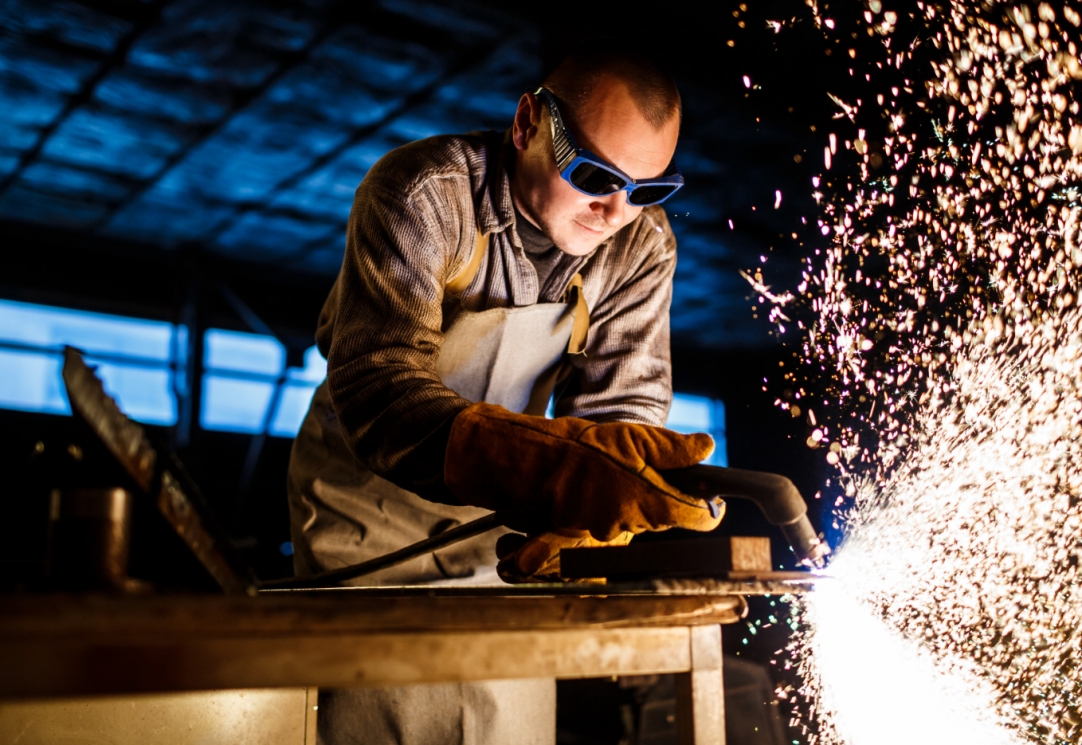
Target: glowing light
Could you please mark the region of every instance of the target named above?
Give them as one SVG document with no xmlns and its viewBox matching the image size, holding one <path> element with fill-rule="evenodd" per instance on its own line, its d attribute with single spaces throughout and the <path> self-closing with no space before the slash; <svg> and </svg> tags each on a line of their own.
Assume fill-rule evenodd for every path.
<svg viewBox="0 0 1082 745">
<path fill-rule="evenodd" d="M 842 580 L 821 581 L 808 601 L 807 621 L 814 630 L 808 640 L 822 685 L 818 704 L 833 714 L 833 724 L 850 745 L 1010 745 L 1021 742 L 991 721 L 987 711 L 994 698 L 989 686 L 983 685 L 975 674 L 963 677 L 955 669 L 946 674 L 937 668 L 937 660 L 875 617 L 872 610 L 859 602 Z"/>
<path fill-rule="evenodd" d="M 805 678 L 803 715 L 810 741 L 819 745 L 909 742 L 1075 743 L 1082 740 L 1082 634 L 1082 402 L 1082 227 L 1082 118 L 1075 90 L 1082 77 L 1082 16 L 1068 6 L 954 2 L 918 4 L 903 37 L 894 11 L 867 21 L 870 35 L 883 41 L 878 57 L 863 49 L 855 66 L 875 89 L 841 110 L 824 151 L 824 166 L 836 170 L 829 183 L 814 179 L 823 244 L 810 251 L 799 292 L 768 297 L 804 330 L 796 351 L 803 364 L 784 373 L 788 389 L 822 401 L 818 426 L 809 416 L 807 445 L 821 448 L 829 431 L 840 493 L 835 525 L 847 535 L 828 572 L 844 582 L 825 586 L 798 607 L 802 630 L 791 649 Z M 834 29 L 810 1 L 818 29 Z"/>
</svg>

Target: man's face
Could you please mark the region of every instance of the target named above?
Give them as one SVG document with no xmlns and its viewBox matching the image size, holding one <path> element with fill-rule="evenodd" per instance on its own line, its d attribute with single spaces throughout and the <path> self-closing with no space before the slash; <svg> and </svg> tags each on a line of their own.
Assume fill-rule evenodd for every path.
<svg viewBox="0 0 1082 745">
<path fill-rule="evenodd" d="M 625 191 L 603 196 L 591 196 L 578 191 L 561 178 L 555 162 L 549 116 L 544 103 L 528 92 L 520 100 L 513 127 L 513 138 L 516 149 L 516 166 L 512 182 L 512 194 L 516 207 L 563 251 L 573 255 L 585 255 L 637 217 L 643 208 L 628 204 Z M 679 122 L 675 115 L 658 131 L 639 113 L 626 86 L 616 79 L 604 79 L 598 84 L 582 112 L 567 112 L 561 106 L 561 114 L 580 147 L 591 151 L 635 179 L 654 178 L 662 175 L 672 160 L 678 138 Z"/>
</svg>

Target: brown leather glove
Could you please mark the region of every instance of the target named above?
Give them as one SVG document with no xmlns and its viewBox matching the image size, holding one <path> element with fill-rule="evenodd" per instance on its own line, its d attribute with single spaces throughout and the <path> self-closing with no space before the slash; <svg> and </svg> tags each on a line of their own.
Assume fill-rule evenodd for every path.
<svg viewBox="0 0 1082 745">
<path fill-rule="evenodd" d="M 560 550 L 568 548 L 589 548 L 605 546 L 626 546 L 635 535 L 629 532 L 620 533 L 613 541 L 598 541 L 585 531 L 564 530 L 544 533 L 531 537 L 515 533 L 506 534 L 497 539 L 496 552 L 498 558 L 497 573 L 507 583 L 543 582 L 559 582 L 564 581 L 560 574 Z M 576 580 L 582 582 L 605 581 L 601 580 Z"/>
<path fill-rule="evenodd" d="M 453 494 L 465 504 L 526 516 L 536 532 L 556 530 L 588 531 L 595 539 L 610 542 L 623 532 L 638 533 L 678 527 L 708 532 L 720 524 L 721 514 L 714 518 L 703 500 L 690 497 L 666 483 L 656 471 L 693 466 L 711 454 L 714 441 L 706 434 L 684 435 L 662 428 L 630 423 L 598 423 L 571 417 L 551 419 L 514 413 L 492 404 L 477 403 L 460 412 L 453 422 L 444 464 L 445 483 Z"/>
</svg>

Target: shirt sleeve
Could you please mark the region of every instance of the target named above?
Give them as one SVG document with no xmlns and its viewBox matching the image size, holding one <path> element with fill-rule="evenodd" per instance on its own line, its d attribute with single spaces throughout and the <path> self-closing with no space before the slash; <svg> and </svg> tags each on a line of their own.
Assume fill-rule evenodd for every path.
<svg viewBox="0 0 1082 745">
<path fill-rule="evenodd" d="M 658 207 L 645 210 L 613 255 L 605 256 L 604 247 L 595 259 L 620 265 L 623 271 L 612 272 L 613 282 L 610 287 L 597 290 L 599 297 L 591 307 L 591 321 L 585 354 L 571 356 L 572 373 L 565 388 L 559 392 L 556 408 L 558 416 L 577 416 L 599 422 L 622 421 L 663 426 L 667 418 L 672 398 L 669 316 L 676 259 L 676 242 L 664 213 Z M 587 301 L 592 289 L 587 278 Z"/>
<path fill-rule="evenodd" d="M 442 339 L 442 305 L 445 283 L 469 258 L 460 256 L 463 228 L 474 234 L 473 217 L 463 217 L 468 206 L 457 204 L 464 189 L 451 178 L 431 178 L 410 193 L 402 194 L 402 175 L 383 163 L 376 165 L 357 190 L 348 225 L 346 251 L 336 290 L 337 304 L 328 357 L 328 387 L 346 442 L 361 464 L 398 485 L 437 501 L 453 501 L 442 482 L 443 457 L 452 419 L 470 403 L 443 385 L 435 370 Z"/>
</svg>

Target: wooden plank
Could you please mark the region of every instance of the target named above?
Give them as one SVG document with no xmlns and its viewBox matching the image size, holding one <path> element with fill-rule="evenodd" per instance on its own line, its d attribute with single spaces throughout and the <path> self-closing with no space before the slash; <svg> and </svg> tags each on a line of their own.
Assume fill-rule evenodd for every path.
<svg viewBox="0 0 1082 745">
<path fill-rule="evenodd" d="M 691 671 L 676 675 L 676 682 L 678 742 L 682 745 L 725 745 L 725 723 L 722 663 L 721 631 L 719 626 L 691 628 L 689 636 L 691 663 Z"/>
<path fill-rule="evenodd" d="M 319 689 L 315 686 L 306 687 L 304 745 L 317 745 L 318 700 Z"/>
<path fill-rule="evenodd" d="M 733 571 L 745 574 L 771 571 L 770 539 L 763 537 L 712 537 L 710 538 L 634 543 L 626 546 L 568 549 L 560 552 L 560 576 L 569 579 L 606 578 L 612 581 L 626 581 L 670 577 L 728 577 Z"/>
<path fill-rule="evenodd" d="M 63 742 L 76 743 L 110 743 L 114 745 L 144 745 L 148 743 L 168 743 L 172 745 L 202 745 L 206 743 L 250 743 L 254 745 L 303 745 L 306 741 L 305 718 L 306 692 L 302 687 L 246 690 L 226 690 L 114 697 L 68 698 L 43 701 L 0 702 L 0 742 L 24 745 L 44 745 Z M 315 744 L 314 728 L 309 743 Z"/>
<path fill-rule="evenodd" d="M 0 697 L 29 697 L 289 686 L 339 687 L 399 685 L 434 682 L 546 677 L 566 678 L 678 672 L 690 669 L 692 649 L 687 627 L 658 628 L 451 633 L 281 634 L 246 637 L 194 636 L 177 641 L 164 634 L 103 641 L 92 638 L 42 636 L 0 640 Z"/>
<path fill-rule="evenodd" d="M 443 597 L 437 596 L 373 597 L 360 592 L 290 593 L 243 597 L 221 596 L 163 596 L 57 595 L 0 597 L 0 638 L 50 636 L 60 639 L 72 636 L 121 639 L 149 632 L 172 639 L 219 634 L 237 636 L 283 633 L 338 633 L 367 631 L 512 630 L 525 629 L 614 628 L 734 623 L 746 612 L 746 601 L 737 595 L 586 597 Z"/>
</svg>

